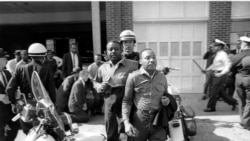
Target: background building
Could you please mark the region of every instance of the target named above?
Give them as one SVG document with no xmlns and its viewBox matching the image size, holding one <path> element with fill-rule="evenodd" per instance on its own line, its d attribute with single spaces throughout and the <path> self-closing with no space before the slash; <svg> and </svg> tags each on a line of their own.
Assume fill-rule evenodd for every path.
<svg viewBox="0 0 250 141">
<path fill-rule="evenodd" d="M 203 89 L 204 76 L 198 68 L 193 62 L 193 58 L 203 67 L 205 67 L 205 61 L 201 59 L 207 48 L 207 46 L 216 38 L 231 44 L 231 48 L 235 48 L 235 44 L 239 37 L 250 32 L 250 2 L 227 1 L 223 2 L 218 1 L 190 2 L 186 1 L 182 2 L 169 1 L 151 2 L 128 1 L 116 2 L 109 1 L 107 2 L 0 2 L 0 45 L 11 54 L 16 48 L 27 48 L 30 43 L 35 42 L 40 42 L 47 44 L 47 48 L 54 49 L 59 57 L 68 51 L 68 47 L 70 43 L 74 42 L 78 43 L 80 54 L 84 57 L 84 61 L 89 62 L 95 53 L 102 53 L 105 49 L 106 42 L 111 39 L 118 39 L 120 32 L 125 29 L 129 29 L 134 30 L 137 36 L 137 44 L 135 50 L 139 51 L 144 48 L 151 48 L 156 52 L 158 59 L 158 64 L 181 69 L 180 71 L 172 71 L 168 77 L 168 81 L 181 92 L 190 93 L 201 93 Z"/>
</svg>

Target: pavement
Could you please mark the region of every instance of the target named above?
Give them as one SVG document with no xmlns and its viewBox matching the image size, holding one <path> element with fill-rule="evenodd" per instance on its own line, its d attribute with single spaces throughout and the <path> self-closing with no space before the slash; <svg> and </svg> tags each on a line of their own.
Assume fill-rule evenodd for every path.
<svg viewBox="0 0 250 141">
<path fill-rule="evenodd" d="M 197 133 L 195 136 L 191 137 L 191 141 L 250 141 L 250 131 L 243 129 L 239 124 L 240 119 L 238 113 L 238 106 L 235 111 L 232 111 L 232 106 L 227 105 L 224 101 L 218 101 L 216 108 L 216 112 L 211 112 L 207 113 L 202 111 L 206 108 L 207 100 L 201 100 L 202 94 L 181 94 L 182 102 L 183 105 L 187 105 L 191 106 L 194 110 L 196 114 L 195 118 L 197 125 Z M 99 141 L 103 140 L 103 135 L 105 135 L 105 131 L 104 120 L 103 116 L 95 116 L 90 119 L 89 123 L 79 124 L 79 134 L 76 136 L 83 139 L 81 141 L 89 140 L 94 141 Z M 25 136 L 20 129 L 18 136 L 15 141 L 24 140 Z"/>
</svg>

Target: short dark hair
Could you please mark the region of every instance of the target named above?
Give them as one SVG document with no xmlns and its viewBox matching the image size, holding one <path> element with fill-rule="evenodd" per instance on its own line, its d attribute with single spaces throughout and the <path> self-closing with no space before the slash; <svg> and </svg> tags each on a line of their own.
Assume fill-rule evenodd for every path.
<svg viewBox="0 0 250 141">
<path fill-rule="evenodd" d="M 115 43 L 119 45 L 121 48 L 121 43 L 117 40 L 110 40 L 107 44 L 107 45 L 111 43 Z"/>
<path fill-rule="evenodd" d="M 142 53 L 146 51 L 150 51 L 155 52 L 150 48 L 146 48 L 142 50 L 141 50 L 139 54 L 140 59 L 142 54 Z"/>
</svg>

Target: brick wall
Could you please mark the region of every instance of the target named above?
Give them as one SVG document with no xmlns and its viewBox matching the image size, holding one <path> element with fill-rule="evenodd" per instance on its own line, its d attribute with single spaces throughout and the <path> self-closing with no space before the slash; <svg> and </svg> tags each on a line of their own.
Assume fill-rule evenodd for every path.
<svg viewBox="0 0 250 141">
<path fill-rule="evenodd" d="M 219 39 L 227 43 L 230 43 L 230 39 L 231 21 L 231 2 L 213 1 L 211 1 L 209 5 L 209 12 L 208 31 L 208 45 L 212 43 L 214 39 Z"/>
<path fill-rule="evenodd" d="M 106 3 L 106 21 L 107 37 L 107 41 L 114 39 L 115 39 L 119 40 L 119 35 L 122 30 L 127 29 L 133 29 L 133 25 L 132 12 L 133 14 L 132 7 L 132 2 L 127 1 L 119 2 L 109 1 L 107 2 Z"/>
</svg>

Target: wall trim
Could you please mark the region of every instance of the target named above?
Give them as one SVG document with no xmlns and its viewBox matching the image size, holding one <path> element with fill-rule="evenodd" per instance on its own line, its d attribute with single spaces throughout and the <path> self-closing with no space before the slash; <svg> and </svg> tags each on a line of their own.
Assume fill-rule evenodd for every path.
<svg viewBox="0 0 250 141">
<path fill-rule="evenodd" d="M 133 22 L 136 23 L 164 23 L 168 22 L 166 23 L 182 22 L 206 22 L 210 19 L 208 18 L 197 18 L 189 19 L 191 18 L 185 19 L 182 18 L 182 19 L 175 18 L 169 19 L 150 18 L 142 18 L 140 19 L 133 19 Z"/>
</svg>

